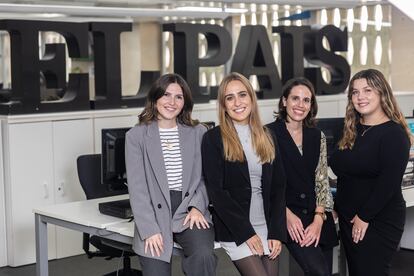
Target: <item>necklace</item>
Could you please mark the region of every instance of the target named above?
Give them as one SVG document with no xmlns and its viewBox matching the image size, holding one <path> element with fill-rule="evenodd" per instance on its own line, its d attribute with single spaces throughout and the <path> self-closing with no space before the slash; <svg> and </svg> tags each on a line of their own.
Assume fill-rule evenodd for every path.
<svg viewBox="0 0 414 276">
<path fill-rule="evenodd" d="M 159 128 L 160 135 L 161 145 L 168 150 L 170 150 L 174 148 L 174 146 L 178 144 L 178 134 L 178 130 L 176 125 L 175 127 L 171 128 L 163 129 L 165 128 Z"/>
<path fill-rule="evenodd" d="M 384 122 L 385 115 L 384 115 L 377 121 L 373 125 L 367 126 L 366 126 L 362 124 L 361 125 L 363 129 L 363 132 L 362 130 L 361 136 L 364 136 L 369 130 L 375 126 L 376 126 Z"/>
<path fill-rule="evenodd" d="M 362 124 L 361 124 L 363 128 L 363 130 L 361 134 L 361 136 L 364 136 L 369 130 L 375 126 L 376 126 L 387 121 L 386 119 L 385 121 L 386 115 L 383 114 L 379 119 L 379 120 L 375 121 L 377 122 L 365 128 L 366 127 Z"/>
<path fill-rule="evenodd" d="M 376 125 L 372 125 L 364 129 L 361 135 L 362 136 L 364 136 L 366 133 L 367 132 L 373 127 Z"/>
<path fill-rule="evenodd" d="M 172 142 L 167 139 L 163 141 L 163 145 L 165 145 L 170 151 L 173 147 L 173 142 Z"/>
</svg>

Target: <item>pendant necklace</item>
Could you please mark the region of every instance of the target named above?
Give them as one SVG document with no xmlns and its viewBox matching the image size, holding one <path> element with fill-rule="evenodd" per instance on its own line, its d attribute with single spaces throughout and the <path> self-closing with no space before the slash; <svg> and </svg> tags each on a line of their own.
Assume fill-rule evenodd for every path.
<svg viewBox="0 0 414 276">
<path fill-rule="evenodd" d="M 372 125 L 363 130 L 362 134 L 360 135 L 363 136 L 364 136 L 366 132 L 368 132 L 371 128 L 375 126 L 376 125 Z"/>
<path fill-rule="evenodd" d="M 173 145 L 172 141 L 171 143 L 167 138 L 164 142 L 163 140 L 163 144 L 170 150 L 172 149 Z"/>
<path fill-rule="evenodd" d="M 362 134 L 361 132 L 361 137 L 365 135 L 369 130 L 375 126 L 377 126 L 377 125 L 382 123 L 384 118 L 384 117 L 383 115 L 380 119 L 379 121 L 378 119 L 378 123 L 372 125 L 366 128 L 364 127 L 366 126 L 362 125 L 363 129 Z"/>
</svg>

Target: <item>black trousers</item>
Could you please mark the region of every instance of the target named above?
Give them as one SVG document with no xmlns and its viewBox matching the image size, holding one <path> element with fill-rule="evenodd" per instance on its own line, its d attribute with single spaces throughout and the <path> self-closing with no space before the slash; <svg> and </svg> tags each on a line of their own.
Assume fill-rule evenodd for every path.
<svg viewBox="0 0 414 276">
<path fill-rule="evenodd" d="M 179 233 L 173 233 L 174 241 L 180 245 L 183 249 L 182 268 L 185 275 L 194 276 L 213 276 L 216 274 L 217 258 L 214 253 L 214 232 L 213 227 L 206 229 L 198 229 L 195 225 L 192 230 L 188 228 L 184 231 Z M 142 271 L 144 276 L 171 276 L 171 263 L 166 262 L 152 258 L 139 256 L 139 260 L 141 265 Z M 172 217 L 181 202 L 182 197 L 181 192 L 174 191 L 170 191 L 172 211 Z"/>
<path fill-rule="evenodd" d="M 294 242 L 289 242 L 285 245 L 288 248 L 289 252 L 297 262 L 304 272 L 306 276 L 332 276 L 332 269 L 333 247 L 323 248 L 320 246 L 315 247 L 311 245 L 312 246 L 306 247 L 301 247 L 298 243 Z"/>
</svg>

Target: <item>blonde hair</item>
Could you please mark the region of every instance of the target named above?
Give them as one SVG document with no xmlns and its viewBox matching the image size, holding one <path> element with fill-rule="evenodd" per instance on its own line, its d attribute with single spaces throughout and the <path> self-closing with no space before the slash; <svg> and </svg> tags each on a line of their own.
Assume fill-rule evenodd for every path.
<svg viewBox="0 0 414 276">
<path fill-rule="evenodd" d="M 248 79 L 247 79 L 241 74 L 233 72 L 226 76 L 219 85 L 217 98 L 218 106 L 218 115 L 224 151 L 224 158 L 229 161 L 237 161 L 241 162 L 245 160 L 242 146 L 232 120 L 226 111 L 225 102 L 225 92 L 228 84 L 233 81 L 240 81 L 246 88 L 247 92 L 251 98 L 252 106 L 251 112 L 249 118 L 249 126 L 251 131 L 252 143 L 253 148 L 260 159 L 261 163 L 271 163 L 275 158 L 275 147 L 271 135 L 267 129 L 262 125 L 258 110 L 257 99 L 256 94 L 251 85 Z"/>
<path fill-rule="evenodd" d="M 380 99 L 381 108 L 388 118 L 393 121 L 402 126 L 407 134 L 411 144 L 414 142 L 413 137 L 404 117 L 398 106 L 390 86 L 381 72 L 374 69 L 366 69 L 368 70 L 363 70 L 355 74 L 350 81 L 348 92 L 348 100 L 344 122 L 343 136 L 339 142 L 339 149 L 343 150 L 346 149 L 352 149 L 354 145 L 357 134 L 356 126 L 362 117 L 355 109 L 352 102 L 352 93 L 354 86 L 354 81 L 360 79 L 365 79 L 370 87 L 378 91 Z"/>
</svg>

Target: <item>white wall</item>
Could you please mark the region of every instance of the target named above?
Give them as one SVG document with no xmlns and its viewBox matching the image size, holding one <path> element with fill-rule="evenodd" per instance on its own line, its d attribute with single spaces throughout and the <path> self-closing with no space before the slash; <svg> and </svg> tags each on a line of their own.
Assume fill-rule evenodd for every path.
<svg viewBox="0 0 414 276">
<path fill-rule="evenodd" d="M 397 91 L 414 91 L 414 79 L 412 70 L 414 61 L 414 22 L 397 8 L 393 7 L 392 12 L 391 46 L 392 51 L 391 52 L 392 57 L 391 62 L 391 80 L 393 89 Z"/>
<path fill-rule="evenodd" d="M 5 199 L 4 194 L 5 196 L 4 185 L 3 163 L 3 151 L 2 146 L 0 146 L 0 168 L 2 168 L 0 171 L 0 267 L 7 265 L 7 257 L 6 236 L 6 228 L 5 207 Z M 2 130 L 0 126 L 0 145 L 4 145 L 3 144 L 2 137 Z"/>
</svg>

